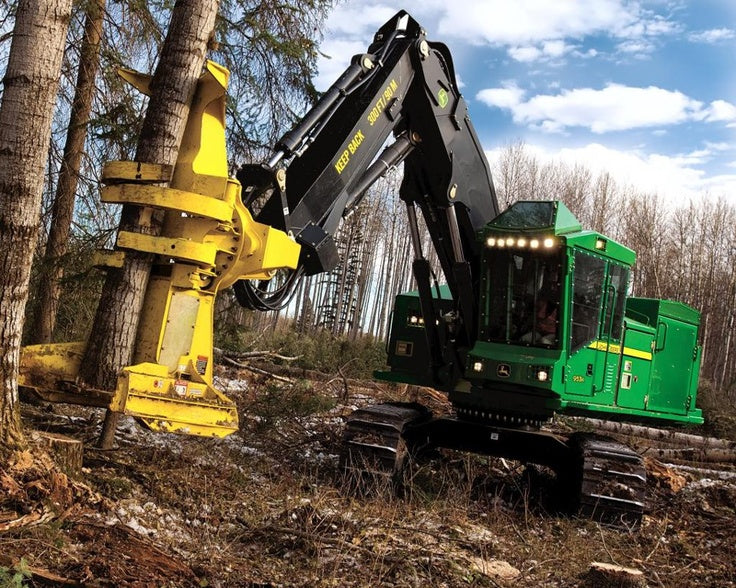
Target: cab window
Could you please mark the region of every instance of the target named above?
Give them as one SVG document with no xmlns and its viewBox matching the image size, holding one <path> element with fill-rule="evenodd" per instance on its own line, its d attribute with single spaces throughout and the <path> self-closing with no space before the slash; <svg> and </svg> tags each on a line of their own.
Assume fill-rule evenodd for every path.
<svg viewBox="0 0 736 588">
<path fill-rule="evenodd" d="M 571 351 L 576 351 L 597 338 L 600 320 L 604 279 L 605 275 L 606 262 L 602 259 L 576 250 L 575 255 L 573 278 L 572 320 L 571 331 Z"/>
</svg>

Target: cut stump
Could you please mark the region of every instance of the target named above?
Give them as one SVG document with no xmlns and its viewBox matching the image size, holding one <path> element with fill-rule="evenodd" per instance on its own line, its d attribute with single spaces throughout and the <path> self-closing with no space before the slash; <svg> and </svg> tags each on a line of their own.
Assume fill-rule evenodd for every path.
<svg viewBox="0 0 736 588">
<path fill-rule="evenodd" d="M 31 436 L 36 445 L 46 451 L 63 472 L 69 476 L 77 479 L 81 476 L 81 472 L 83 459 L 83 442 L 64 435 L 48 432 L 34 431 Z"/>
<path fill-rule="evenodd" d="M 618 565 L 599 562 L 592 562 L 586 578 L 585 586 L 599 588 L 646 588 L 647 585 L 644 574 L 641 570 L 624 567 Z"/>
</svg>

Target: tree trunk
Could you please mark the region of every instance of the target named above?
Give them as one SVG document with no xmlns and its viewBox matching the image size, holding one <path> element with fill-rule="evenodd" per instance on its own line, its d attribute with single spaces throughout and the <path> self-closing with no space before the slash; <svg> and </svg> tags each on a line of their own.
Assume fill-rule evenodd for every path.
<svg viewBox="0 0 736 588">
<path fill-rule="evenodd" d="M 57 314 L 63 274 L 62 259 L 66 252 L 74 208 L 75 197 L 88 124 L 95 90 L 95 79 L 99 65 L 100 43 L 106 0 L 92 0 L 87 4 L 84 37 L 80 53 L 77 82 L 69 122 L 63 156 L 54 203 L 49 235 L 42 264 L 45 269 L 46 279 L 40 281 L 38 296 L 39 305 L 31 332 L 31 338 L 34 343 L 47 343 L 51 342 Z"/>
<path fill-rule="evenodd" d="M 32 258 L 38 234 L 40 204 L 50 137 L 52 116 L 57 92 L 64 46 L 71 9 L 72 0 L 21 0 L 18 5 L 13 36 L 4 82 L 4 91 L 0 108 L 0 252 L 0 378 L 2 385 L 0 396 L 0 448 L 21 446 L 23 441 L 19 415 L 17 382 L 20 345 Z"/>
<path fill-rule="evenodd" d="M 203 67 L 208 41 L 213 31 L 219 0 L 178 0 L 175 4 L 169 29 L 151 85 L 151 95 L 136 153 L 136 161 L 169 165 L 175 164 L 194 92 Z M 82 365 L 82 378 L 89 386 L 110 390 L 115 389 L 118 373 L 131 361 L 141 308 L 153 259 L 151 255 L 127 251 L 123 268 L 109 270 Z M 157 235 L 160 231 L 161 218 L 151 210 L 128 205 L 123 207 L 119 229 Z M 108 428 L 114 428 L 116 419 L 110 418 L 105 420 Z M 101 445 L 109 447 L 112 437 L 102 434 L 108 441 Z"/>
<path fill-rule="evenodd" d="M 567 417 L 572 420 L 593 425 L 597 431 L 605 431 L 618 434 L 637 437 L 674 444 L 703 448 L 724 450 L 732 454 L 736 453 L 736 441 L 711 437 L 706 437 L 685 433 L 678 431 L 645 426 L 622 422 L 583 417 Z"/>
</svg>

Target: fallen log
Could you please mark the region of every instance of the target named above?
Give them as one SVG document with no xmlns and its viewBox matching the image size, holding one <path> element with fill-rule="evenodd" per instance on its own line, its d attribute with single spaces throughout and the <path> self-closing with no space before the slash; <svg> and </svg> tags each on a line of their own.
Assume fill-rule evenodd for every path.
<svg viewBox="0 0 736 588">
<path fill-rule="evenodd" d="M 222 356 L 223 361 L 229 365 L 250 371 L 253 373 L 267 376 L 281 382 L 292 384 L 295 382 L 292 379 L 284 377 L 251 365 L 241 363 L 226 356 Z"/>
<path fill-rule="evenodd" d="M 214 347 L 214 354 L 236 360 L 250 359 L 269 358 L 273 358 L 288 362 L 297 360 L 301 358 L 301 356 L 285 356 L 278 353 L 266 350 L 261 351 L 237 352 L 221 349 Z"/>
<path fill-rule="evenodd" d="M 567 417 L 570 421 L 589 424 L 599 430 L 630 436 L 639 437 L 682 445 L 720 449 L 736 452 L 736 441 L 727 440 L 684 433 L 677 431 L 644 426 L 621 422 L 604 420 L 585 417 Z"/>
<path fill-rule="evenodd" d="M 668 462 L 661 464 L 667 467 L 678 471 L 682 471 L 691 474 L 696 474 L 703 477 L 710 478 L 716 478 L 722 480 L 731 480 L 736 479 L 736 472 L 727 470 L 719 470 L 707 468 L 702 468 L 690 465 Z"/>
<path fill-rule="evenodd" d="M 663 448 L 649 447 L 639 452 L 645 456 L 655 457 L 660 460 L 675 459 L 685 460 L 693 462 L 722 463 L 736 463 L 736 452 L 720 449 L 716 449 L 704 447 L 690 448 Z"/>
</svg>

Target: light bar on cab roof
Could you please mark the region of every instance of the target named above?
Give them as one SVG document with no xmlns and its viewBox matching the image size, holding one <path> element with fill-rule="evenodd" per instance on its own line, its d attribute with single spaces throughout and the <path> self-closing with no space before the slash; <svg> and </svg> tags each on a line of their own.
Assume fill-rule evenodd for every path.
<svg viewBox="0 0 736 588">
<path fill-rule="evenodd" d="M 561 241 L 553 237 L 546 237 L 542 236 L 529 238 L 530 237 L 522 236 L 516 238 L 512 236 L 501 235 L 487 236 L 485 243 L 488 248 L 516 248 L 523 249 L 527 248 L 534 249 L 538 249 L 542 247 L 546 249 L 550 249 L 558 245 Z"/>
</svg>

